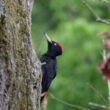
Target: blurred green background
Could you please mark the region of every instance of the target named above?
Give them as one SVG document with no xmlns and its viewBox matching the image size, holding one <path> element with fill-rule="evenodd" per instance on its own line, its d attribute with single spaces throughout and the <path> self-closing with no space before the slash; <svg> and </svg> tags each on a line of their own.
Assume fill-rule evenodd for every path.
<svg viewBox="0 0 110 110">
<path fill-rule="evenodd" d="M 52 39 L 57 41 L 61 43 L 64 47 L 64 52 L 62 56 L 58 57 L 58 70 L 56 79 L 53 82 L 50 88 L 49 92 L 55 95 L 56 97 L 57 98 L 72 104 L 82 106 L 91 110 L 101 110 L 103 109 L 97 107 L 91 106 L 88 104 L 91 102 L 97 103 L 103 105 L 107 105 L 108 95 L 107 84 L 106 82 L 102 80 L 102 75 L 97 71 L 97 67 L 99 63 L 102 59 L 101 53 L 102 51 L 102 42 L 98 33 L 108 30 L 110 28 L 106 25 L 98 22 L 96 22 L 94 17 L 90 11 L 82 4 L 80 0 L 35 0 L 33 9 L 32 20 L 32 30 L 33 42 L 35 46 L 36 50 L 37 53 L 39 57 L 47 50 L 47 44 L 46 40 L 44 36 L 44 32 L 47 32 Z M 107 4 L 100 0 L 87 0 L 87 1 L 93 8 L 96 13 L 101 17 L 105 19 L 109 20 L 110 16 L 110 5 Z M 49 101 L 48 110 L 79 110 L 76 108 L 69 107 L 55 100 L 49 94 Z"/>
</svg>

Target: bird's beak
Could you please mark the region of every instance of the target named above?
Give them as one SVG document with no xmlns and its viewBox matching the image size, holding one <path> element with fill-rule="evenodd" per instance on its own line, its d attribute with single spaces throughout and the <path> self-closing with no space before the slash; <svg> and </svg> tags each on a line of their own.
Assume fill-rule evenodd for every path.
<svg viewBox="0 0 110 110">
<path fill-rule="evenodd" d="M 51 43 L 52 41 L 48 35 L 49 34 L 45 33 L 45 38 L 46 36 L 47 41 Z"/>
</svg>

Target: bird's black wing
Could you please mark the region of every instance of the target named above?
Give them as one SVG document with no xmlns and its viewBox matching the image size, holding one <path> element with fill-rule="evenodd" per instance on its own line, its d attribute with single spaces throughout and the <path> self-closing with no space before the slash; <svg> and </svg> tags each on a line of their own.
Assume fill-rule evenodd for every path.
<svg viewBox="0 0 110 110">
<path fill-rule="evenodd" d="M 42 56 L 41 61 L 41 62 L 45 64 L 42 65 L 42 72 L 43 76 L 42 81 L 42 93 L 48 91 L 49 88 L 51 84 L 53 79 L 55 78 L 56 74 L 56 59 L 52 59 L 46 56 Z"/>
</svg>

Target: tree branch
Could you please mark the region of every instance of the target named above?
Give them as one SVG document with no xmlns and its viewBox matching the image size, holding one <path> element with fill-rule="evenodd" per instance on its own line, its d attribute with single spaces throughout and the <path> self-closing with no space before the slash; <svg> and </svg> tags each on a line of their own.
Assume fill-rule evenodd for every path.
<svg viewBox="0 0 110 110">
<path fill-rule="evenodd" d="M 107 106 L 98 104 L 97 103 L 89 102 L 89 105 L 101 108 L 105 109 L 109 109 Z"/>
<path fill-rule="evenodd" d="M 103 3 L 110 4 L 110 1 L 108 0 L 102 0 Z"/>
<path fill-rule="evenodd" d="M 105 98 L 101 92 L 95 87 L 89 83 L 88 82 L 89 87 L 101 97 L 105 103 L 108 103 L 108 100 L 106 99 Z"/>
<path fill-rule="evenodd" d="M 50 94 L 51 98 L 58 102 L 59 102 L 69 107 L 76 108 L 82 110 L 90 110 L 90 109 L 77 105 L 68 103 L 68 102 L 62 100 L 56 97 L 51 93 Z"/>
<path fill-rule="evenodd" d="M 96 19 L 97 22 L 100 22 L 110 26 L 110 22 L 104 19 L 103 19 L 97 15 L 95 11 L 93 9 L 85 0 L 81 0 L 82 3 L 86 6 Z"/>
</svg>

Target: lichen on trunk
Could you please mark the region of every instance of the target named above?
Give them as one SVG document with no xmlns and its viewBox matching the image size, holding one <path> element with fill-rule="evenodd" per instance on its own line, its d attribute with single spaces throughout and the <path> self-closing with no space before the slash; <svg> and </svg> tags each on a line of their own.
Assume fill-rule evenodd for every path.
<svg viewBox="0 0 110 110">
<path fill-rule="evenodd" d="M 31 37 L 31 14 L 33 2 L 33 0 L 1 0 L 0 3 L 0 110 L 39 110 L 40 106 L 39 104 L 40 98 L 40 92 L 41 74 L 40 63 L 37 57 L 32 44 Z"/>
</svg>

